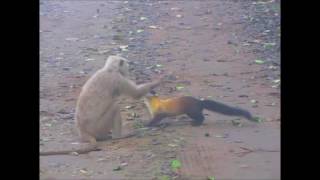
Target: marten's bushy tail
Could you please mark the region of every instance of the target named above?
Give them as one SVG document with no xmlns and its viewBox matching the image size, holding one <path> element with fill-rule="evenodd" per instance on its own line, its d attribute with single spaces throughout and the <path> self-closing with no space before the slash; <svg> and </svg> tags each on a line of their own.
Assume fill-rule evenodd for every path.
<svg viewBox="0 0 320 180">
<path fill-rule="evenodd" d="M 246 110 L 241 109 L 236 107 L 233 107 L 223 104 L 222 103 L 210 100 L 203 100 L 202 103 L 202 107 L 205 109 L 226 115 L 235 116 L 240 116 L 244 117 L 249 120 L 253 120 L 251 113 Z"/>
</svg>

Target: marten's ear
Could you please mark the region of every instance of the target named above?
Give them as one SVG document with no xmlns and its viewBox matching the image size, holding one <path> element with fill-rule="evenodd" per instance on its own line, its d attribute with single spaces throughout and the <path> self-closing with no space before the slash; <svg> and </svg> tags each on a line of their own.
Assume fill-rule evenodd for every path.
<svg viewBox="0 0 320 180">
<path fill-rule="evenodd" d="M 121 59 L 119 63 L 120 68 L 122 65 L 123 67 L 124 62 L 125 61 Z"/>
</svg>

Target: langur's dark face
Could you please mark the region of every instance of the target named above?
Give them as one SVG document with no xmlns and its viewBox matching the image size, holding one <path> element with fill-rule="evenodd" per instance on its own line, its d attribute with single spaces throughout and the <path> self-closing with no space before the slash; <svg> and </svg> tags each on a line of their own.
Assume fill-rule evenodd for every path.
<svg viewBox="0 0 320 180">
<path fill-rule="evenodd" d="M 129 65 L 127 60 L 123 59 L 121 59 L 119 63 L 119 69 L 120 73 L 124 76 L 129 76 Z"/>
</svg>

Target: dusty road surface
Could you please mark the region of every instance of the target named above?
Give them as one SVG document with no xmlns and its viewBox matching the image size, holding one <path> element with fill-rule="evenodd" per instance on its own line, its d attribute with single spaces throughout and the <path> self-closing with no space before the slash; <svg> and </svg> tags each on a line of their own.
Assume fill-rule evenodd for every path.
<svg viewBox="0 0 320 180">
<path fill-rule="evenodd" d="M 183 116 L 165 119 L 162 126 L 149 130 L 141 129 L 141 122 L 148 121 L 149 116 L 142 102 L 124 98 L 120 101 L 125 131 L 142 130 L 139 136 L 128 139 L 101 142 L 102 151 L 79 155 L 40 156 L 40 179 L 106 179 L 110 180 L 127 179 L 141 180 L 146 179 L 207 179 L 212 176 L 217 180 L 243 179 L 262 180 L 280 179 L 280 20 L 280 2 L 271 0 L 267 1 L 238 1 L 234 0 L 142 1 L 67 1 L 41 0 L 40 5 L 40 151 L 69 149 L 80 147 L 74 125 L 74 108 L 82 85 L 96 70 L 102 67 L 108 55 L 120 54 L 133 62 L 132 79 L 139 83 L 147 82 L 163 74 L 170 75 L 170 81 L 155 90 L 159 95 L 165 97 L 184 95 L 190 95 L 200 98 L 215 100 L 247 109 L 263 121 L 255 123 L 234 117 L 229 117 L 206 111 L 206 119 L 203 125 L 199 127 L 190 126 L 188 117 Z M 182 166 L 176 170 L 171 167 L 172 160 L 178 160 Z"/>
</svg>

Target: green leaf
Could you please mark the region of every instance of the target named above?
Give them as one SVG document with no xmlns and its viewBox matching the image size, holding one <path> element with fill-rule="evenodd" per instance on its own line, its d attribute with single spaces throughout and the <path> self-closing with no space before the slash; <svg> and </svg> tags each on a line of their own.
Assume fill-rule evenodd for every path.
<svg viewBox="0 0 320 180">
<path fill-rule="evenodd" d="M 276 83 L 279 83 L 280 81 L 280 79 L 275 80 L 272 82 Z"/>
<path fill-rule="evenodd" d="M 148 19 L 145 17 L 140 17 L 140 21 L 141 19 L 142 21 Z"/>
<path fill-rule="evenodd" d="M 159 27 L 152 25 L 148 27 L 152 29 L 157 29 Z"/>
<path fill-rule="evenodd" d="M 124 108 L 129 109 L 130 109 L 134 107 L 135 106 L 127 106 Z"/>
<path fill-rule="evenodd" d="M 179 168 L 181 168 L 181 162 L 178 160 L 172 160 L 171 163 L 171 168 L 175 171 Z"/>
<path fill-rule="evenodd" d="M 139 29 L 135 32 L 140 33 L 144 31 L 145 30 Z"/>
<path fill-rule="evenodd" d="M 231 121 L 234 126 L 242 127 L 240 126 L 242 126 L 241 122 L 237 119 L 238 120 L 233 120 Z"/>
<path fill-rule="evenodd" d="M 215 180 L 215 177 L 214 176 L 210 176 L 209 175 L 208 180 Z"/>
<path fill-rule="evenodd" d="M 252 120 L 256 122 L 260 122 L 259 123 L 263 121 L 263 119 L 259 117 L 253 117 L 253 119 Z"/>
<path fill-rule="evenodd" d="M 173 144 L 168 144 L 169 147 L 177 147 L 179 145 Z"/>
<path fill-rule="evenodd" d="M 257 102 L 257 100 L 253 99 L 249 101 L 253 104 L 256 104 Z"/>
<path fill-rule="evenodd" d="M 170 180 L 170 177 L 166 175 L 163 175 L 162 177 L 161 175 L 159 179 L 162 180 Z"/>
<path fill-rule="evenodd" d="M 262 64 L 266 63 L 262 60 L 258 59 L 254 61 L 256 62 L 254 63 L 258 64 Z"/>
<path fill-rule="evenodd" d="M 127 47 L 128 49 L 128 45 L 121 45 L 118 47 L 122 50 L 120 51 L 128 51 Z"/>
<path fill-rule="evenodd" d="M 276 43 L 264 43 L 264 48 L 270 48 L 276 45 Z"/>
<path fill-rule="evenodd" d="M 113 171 L 120 171 L 121 169 L 121 167 L 119 166 L 115 168 L 114 167 Z"/>
<path fill-rule="evenodd" d="M 176 90 L 182 90 L 184 87 L 181 85 L 177 85 L 176 88 Z"/>
</svg>

